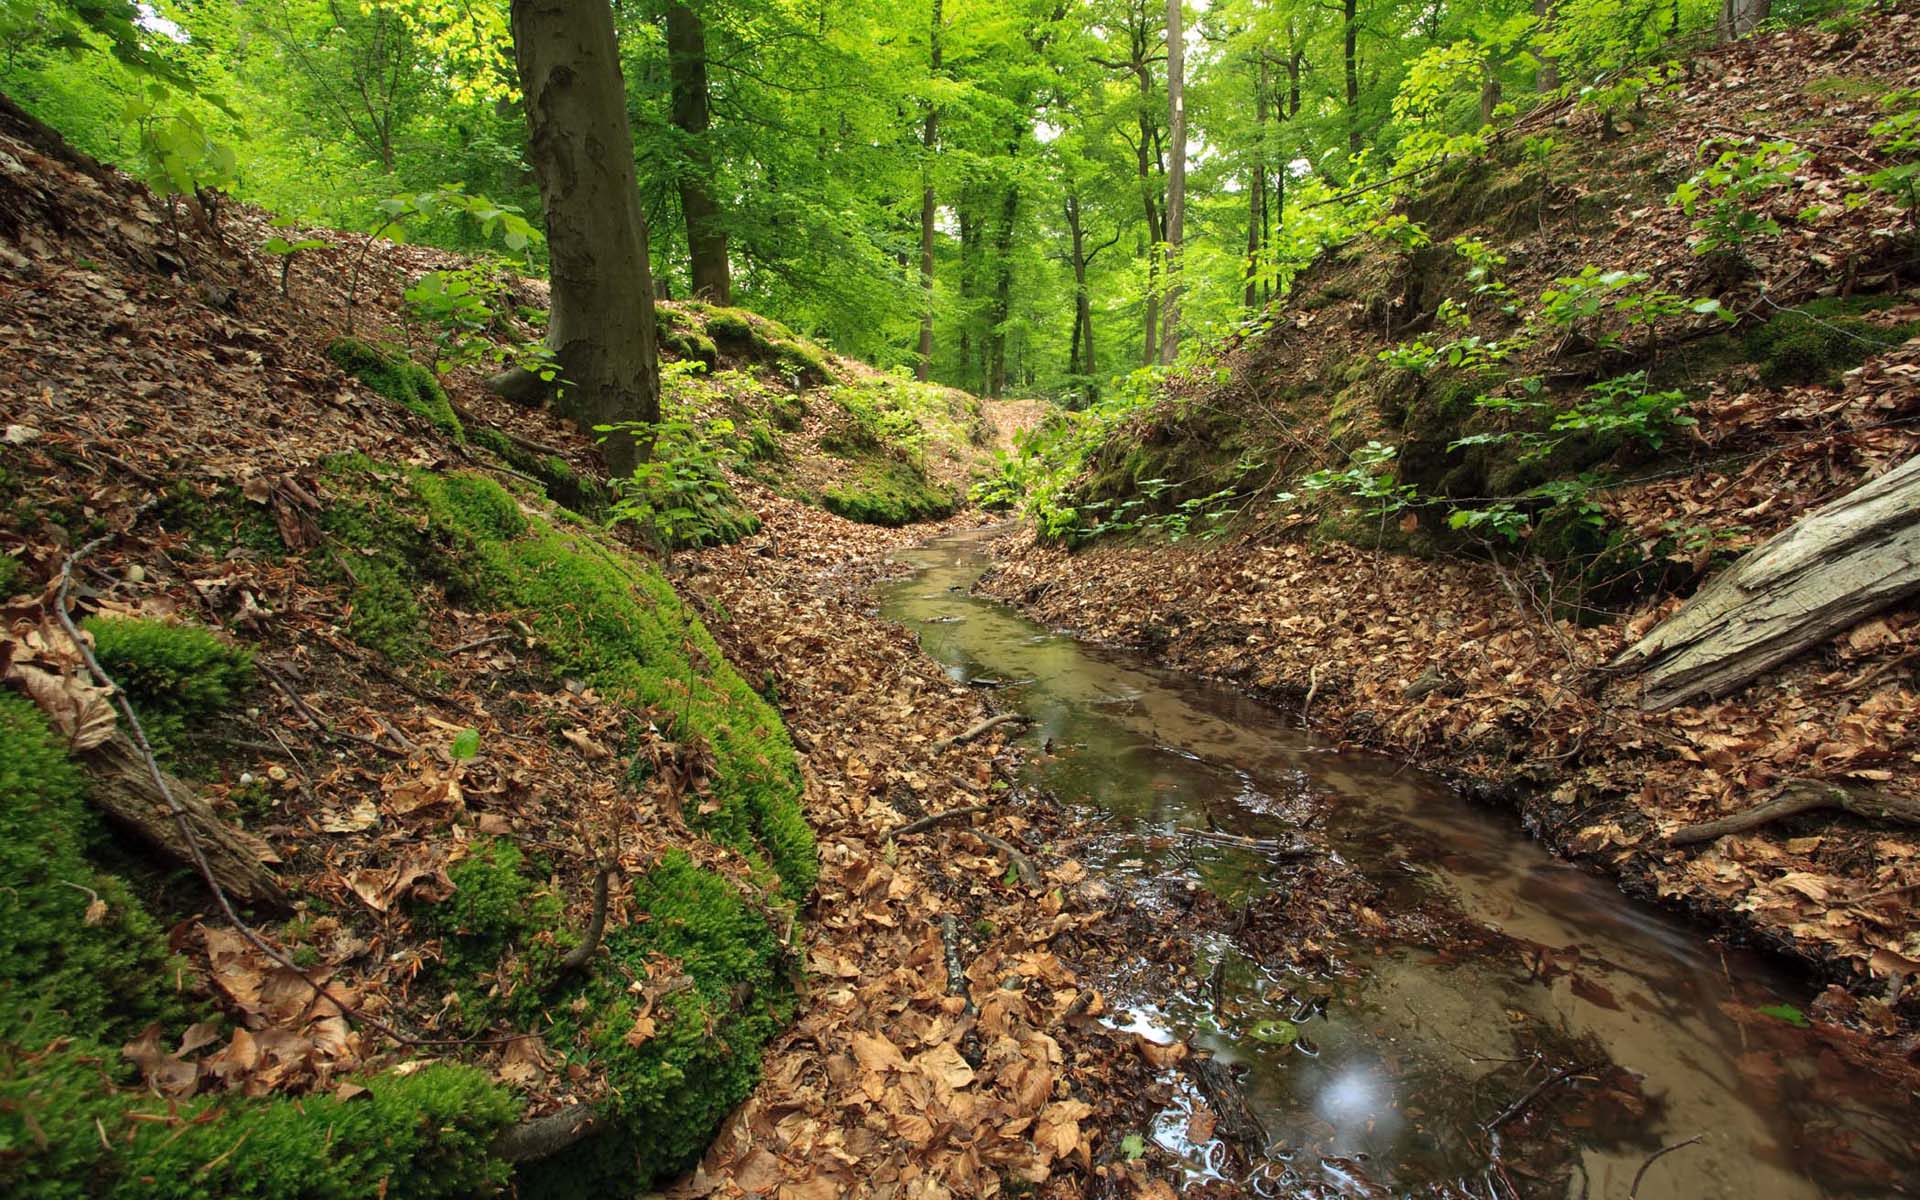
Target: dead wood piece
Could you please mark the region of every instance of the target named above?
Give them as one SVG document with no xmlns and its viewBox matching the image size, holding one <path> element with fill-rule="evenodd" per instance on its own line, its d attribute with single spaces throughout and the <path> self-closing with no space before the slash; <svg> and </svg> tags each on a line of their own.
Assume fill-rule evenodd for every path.
<svg viewBox="0 0 1920 1200">
<path fill-rule="evenodd" d="M 1265 1159 L 1269 1138 L 1264 1127 L 1252 1111 L 1241 1088 L 1226 1066 L 1210 1056 L 1189 1056 L 1182 1064 L 1217 1119 L 1216 1133 L 1235 1149 L 1244 1164 L 1250 1165 Z"/>
<path fill-rule="evenodd" d="M 1023 724 L 1031 723 L 1032 718 L 1023 713 L 1009 712 L 985 718 L 960 733 L 936 742 L 933 748 L 936 752 L 967 743 L 1003 725 L 1018 723 Z"/>
<path fill-rule="evenodd" d="M 514 367 L 487 378 L 485 385 L 488 390 L 511 402 L 528 406 L 536 406 L 542 403 L 553 390 L 553 383 L 522 367 Z"/>
<path fill-rule="evenodd" d="M 560 965 L 563 973 L 582 969 L 590 963 L 599 946 L 605 931 L 611 880 L 619 871 L 618 863 L 606 862 L 599 867 L 595 879 L 592 911 L 586 932 L 581 942 L 564 957 Z"/>
<path fill-rule="evenodd" d="M 503 1131 L 494 1141 L 491 1148 L 495 1156 L 509 1163 L 524 1163 L 548 1158 L 601 1131 L 608 1122 L 590 1104 L 576 1104 L 544 1116 L 523 1121 Z"/>
<path fill-rule="evenodd" d="M 938 925 L 943 946 L 949 994 L 964 998 L 964 1011 L 971 1013 L 977 1011 L 971 997 L 965 968 L 961 956 L 957 918 L 951 914 L 943 914 Z"/>
<path fill-rule="evenodd" d="M 1644 675 L 1643 708 L 1653 711 L 1734 692 L 1764 672 L 1920 591 L 1920 457 L 1916 457 L 1807 515 L 1720 574 L 1674 614 L 1609 663 L 1608 672 Z"/>
<path fill-rule="evenodd" d="M 1182 838 L 1208 844 L 1260 853 L 1292 857 L 1302 857 L 1311 852 L 1309 847 L 1297 843 L 1285 842 L 1275 839 L 1250 837 L 1214 830 L 1187 829 L 1179 831 Z"/>
<path fill-rule="evenodd" d="M 172 775 L 159 775 L 171 797 L 161 792 L 141 754 L 124 733 L 120 733 L 83 756 L 94 780 L 88 796 L 116 822 L 177 863 L 194 866 L 193 850 L 180 829 L 181 819 L 191 827 L 191 833 L 215 880 L 228 894 L 248 904 L 288 910 L 292 903 L 275 875 L 261 860 L 272 852 L 264 843 L 218 818 L 199 797 Z"/>
<path fill-rule="evenodd" d="M 452 405 L 453 412 L 462 425 L 469 429 L 488 429 L 498 434 L 511 443 L 532 454 L 566 460 L 567 451 L 524 436 L 504 427 L 494 425 L 483 420 L 469 410 L 459 405 Z"/>
<path fill-rule="evenodd" d="M 1800 813 L 1823 809 L 1842 810 L 1866 819 L 1920 825 L 1920 801 L 1817 781 L 1802 780 L 1789 784 L 1780 795 L 1734 814 L 1679 829 L 1665 839 L 1669 845 L 1680 846 L 1709 841 L 1725 835 L 1745 832 Z"/>
<path fill-rule="evenodd" d="M 988 811 L 988 805 L 977 804 L 947 810 L 926 816 L 895 829 L 887 832 L 887 838 L 894 839 L 922 832 L 948 822 L 961 820 L 976 814 Z"/>
<path fill-rule="evenodd" d="M 1012 865 L 1021 883 L 1027 886 L 1038 886 L 1041 881 L 1040 873 L 1029 858 L 1020 850 L 1008 841 L 980 830 L 968 828 L 964 832 L 1004 854 Z"/>
<path fill-rule="evenodd" d="M 1641 1184 L 1649 1168 L 1661 1157 L 1704 1140 L 1706 1134 L 1696 1134 L 1690 1138 L 1665 1146 L 1651 1154 L 1643 1163 L 1634 1176 L 1629 1194 L 1629 1200 L 1637 1200 Z"/>
</svg>

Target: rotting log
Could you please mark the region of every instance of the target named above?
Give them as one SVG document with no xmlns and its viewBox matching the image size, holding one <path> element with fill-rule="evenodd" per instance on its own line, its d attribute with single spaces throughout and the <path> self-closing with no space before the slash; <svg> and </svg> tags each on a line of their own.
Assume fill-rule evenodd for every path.
<svg viewBox="0 0 1920 1200">
<path fill-rule="evenodd" d="M 1652 712 L 1733 692 L 1764 672 L 1886 608 L 1920 592 L 1920 457 L 1916 457 L 1806 516 L 1719 575 L 1684 606 L 1607 665 L 1610 672 L 1643 675 L 1642 707 Z"/>
<path fill-rule="evenodd" d="M 119 733 L 83 755 L 91 773 L 90 799 L 121 827 L 126 828 L 176 862 L 193 867 L 193 850 L 184 843 L 180 827 L 166 796 L 159 793 L 145 759 L 125 734 Z M 271 852 L 264 843 L 220 819 L 191 789 L 170 775 L 162 775 L 217 883 L 236 901 L 283 910 L 290 908 L 290 900 L 274 873 L 261 860 Z"/>
<path fill-rule="evenodd" d="M 504 1130 L 493 1142 L 491 1149 L 495 1156 L 509 1163 L 525 1163 L 549 1158 L 601 1131 L 608 1122 L 591 1104 L 576 1104 L 547 1115 L 523 1121 Z"/>
<path fill-rule="evenodd" d="M 1680 846 L 1709 841 L 1725 835 L 1745 832 L 1800 813 L 1823 809 L 1842 810 L 1866 819 L 1920 825 L 1920 801 L 1816 780 L 1800 780 L 1789 784 L 1779 795 L 1728 816 L 1681 828 L 1665 838 L 1669 845 Z"/>
</svg>

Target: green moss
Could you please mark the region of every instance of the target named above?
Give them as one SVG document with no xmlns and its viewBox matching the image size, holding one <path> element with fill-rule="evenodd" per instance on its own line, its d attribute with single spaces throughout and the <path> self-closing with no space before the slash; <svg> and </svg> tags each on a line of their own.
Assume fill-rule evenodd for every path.
<svg viewBox="0 0 1920 1200">
<path fill-rule="evenodd" d="M 822 495 L 822 503 L 830 512 L 860 523 L 897 527 L 918 521 L 940 519 L 953 514 L 958 502 L 952 493 L 934 487 L 924 474 L 908 464 L 894 459 L 878 459 L 866 463 L 851 481 L 828 488 Z"/>
<path fill-rule="evenodd" d="M 396 662 L 409 662 L 421 656 L 427 648 L 426 620 L 416 598 L 416 585 L 397 567 L 383 559 L 367 559 L 353 567 L 355 582 L 352 587 L 345 628 L 352 640 Z"/>
<path fill-rule="evenodd" d="M 664 329 L 659 332 L 659 342 L 661 350 L 682 361 L 699 361 L 712 370 L 718 363 L 718 352 L 715 342 L 711 337 L 693 330 Z"/>
<path fill-rule="evenodd" d="M 359 339 L 341 337 L 327 348 L 328 357 L 343 371 L 356 377 L 381 396 L 421 416 L 456 440 L 463 440 L 463 430 L 444 391 L 432 372 L 411 361 L 402 352 L 386 350 Z"/>
<path fill-rule="evenodd" d="M 0 1040 L 0 1191 L 23 1200 L 69 1200 L 106 1195 L 121 1200 L 212 1200 L 234 1196 L 271 1200 L 336 1200 L 371 1196 L 445 1197 L 470 1195 L 504 1185 L 510 1168 L 488 1152 L 492 1140 L 518 1113 L 514 1099 L 474 1067 L 433 1065 L 411 1074 L 361 1078 L 366 1093 L 344 1101 L 329 1095 L 264 1098 L 205 1096 L 174 1104 L 136 1089 L 114 1090 L 127 1074 L 118 1052 L 91 1041 L 56 1039 L 48 1029 L 36 1029 L 25 1040 Z"/>
<path fill-rule="evenodd" d="M 285 547 L 268 507 L 246 500 L 236 488 L 204 489 L 184 481 L 166 490 L 157 517 L 166 529 L 187 536 L 200 551 L 219 558 L 235 548 L 268 555 L 284 555 Z"/>
<path fill-rule="evenodd" d="M 772 343 L 772 355 L 775 368 L 780 372 L 797 377 L 802 383 L 815 385 L 827 382 L 832 378 L 831 370 L 824 355 L 814 346 L 795 340 L 783 340 Z"/>
<path fill-rule="evenodd" d="M 611 697 L 653 706 L 672 720 L 676 739 L 706 746 L 713 756 L 713 809 L 690 819 L 717 840 L 746 852 L 763 850 L 793 897 L 811 890 L 817 871 L 812 834 L 800 813 L 798 761 L 777 716 L 732 669 L 710 635 L 652 566 L 580 529 L 553 526 L 545 517 L 526 515 L 496 482 L 476 476 L 414 472 L 408 478 L 451 574 L 474 600 L 522 610 L 556 670 L 587 679 Z M 405 529 L 411 517 L 388 518 Z"/>
<path fill-rule="evenodd" d="M 84 622 L 102 666 L 129 698 L 157 752 L 172 754 L 183 746 L 187 728 L 231 705 L 252 685 L 252 653 L 229 645 L 201 627 L 155 620 L 97 616 Z"/>
<path fill-rule="evenodd" d="M 26 572 L 19 559 L 10 555 L 0 554 L 0 599 L 9 597 L 24 587 Z"/>
<path fill-rule="evenodd" d="M 706 333 L 713 341 L 725 344 L 736 350 L 750 348 L 755 341 L 755 333 L 751 318 L 741 309 L 715 308 L 708 314 L 706 322 Z"/>
<path fill-rule="evenodd" d="M 1781 313 L 1746 336 L 1745 347 L 1748 358 L 1758 365 L 1762 379 L 1773 384 L 1833 384 L 1845 371 L 1906 341 L 1920 330 L 1920 321 L 1889 326 L 1865 319 L 1862 314 L 1889 307 L 1897 301 L 1891 297 L 1821 298 Z"/>
<path fill-rule="evenodd" d="M 522 1183 L 522 1196 L 588 1195 L 627 1190 L 691 1165 L 725 1115 L 753 1090 L 764 1045 L 792 1016 L 791 990 L 784 978 L 782 950 L 765 917 L 733 885 L 674 851 L 634 883 L 633 903 L 648 916 L 608 935 L 605 951 L 611 962 L 578 987 L 570 1004 L 552 1006 L 561 1016 L 545 1035 L 549 1047 L 569 1057 L 591 1057 L 608 1069 L 617 1126 L 592 1158 L 533 1173 Z M 627 1041 L 643 1013 L 653 1020 L 653 1033 L 636 1047 Z M 656 994 L 651 1000 L 628 987 L 628 980 L 650 981 Z"/>
<path fill-rule="evenodd" d="M 103 835 L 93 812 L 84 802 L 84 780 L 38 709 L 22 697 L 0 692 L 0 878 L 6 881 L 0 889 L 0 1037 L 15 1037 L 36 1020 L 59 1014 L 67 1025 L 109 1041 L 130 1036 L 147 1022 L 179 1015 L 183 1007 L 168 992 L 170 960 L 161 931 L 120 879 L 95 871 L 85 852 L 88 841 Z M 91 926 L 84 920 L 94 895 L 107 905 L 105 917 Z M 4 1160 L 4 1138 L 0 1136 L 0 1160 Z"/>
<path fill-rule="evenodd" d="M 522 1024 L 536 1017 L 541 999 L 539 988 L 551 980 L 560 958 L 576 939 L 561 927 L 563 911 L 559 896 L 524 874 L 522 853 L 509 841 L 484 838 L 448 872 L 456 891 L 446 901 L 422 908 L 420 918 L 425 928 L 442 939 L 442 959 L 437 973 L 459 997 L 468 1019 L 502 1017 Z"/>
<path fill-rule="evenodd" d="M 568 463 L 557 456 L 535 452 L 513 441 L 498 430 L 487 426 L 470 431 L 469 440 L 495 454 L 510 467 L 539 481 L 549 497 L 568 508 L 598 519 L 604 517 L 611 503 L 611 494 L 603 481 L 579 473 Z"/>
</svg>

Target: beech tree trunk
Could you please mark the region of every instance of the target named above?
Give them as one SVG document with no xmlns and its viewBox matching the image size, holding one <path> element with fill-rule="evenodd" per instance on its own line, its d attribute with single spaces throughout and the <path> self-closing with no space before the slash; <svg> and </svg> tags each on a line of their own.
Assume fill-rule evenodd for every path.
<svg viewBox="0 0 1920 1200">
<path fill-rule="evenodd" d="M 1260 302 L 1260 262 L 1266 223 L 1266 150 L 1268 139 L 1268 92 L 1270 85 L 1270 67 L 1264 49 L 1259 52 L 1258 71 L 1255 94 L 1256 146 L 1252 167 L 1249 194 L 1247 257 L 1243 304 L 1249 309 L 1256 309 Z"/>
<path fill-rule="evenodd" d="M 710 119 L 709 93 L 703 23 L 697 12 L 684 3 L 671 3 L 666 11 L 666 29 L 671 81 L 671 118 L 687 140 L 687 168 L 680 172 L 679 191 L 686 228 L 693 298 L 724 306 L 731 304 L 727 235 L 719 224 L 720 208 L 713 196 L 712 164 L 707 142 Z"/>
<path fill-rule="evenodd" d="M 1728 40 L 1750 33 L 1762 22 L 1770 18 L 1771 0 L 1722 0 L 1719 27 L 1721 39 Z"/>
<path fill-rule="evenodd" d="M 923 383 L 929 379 L 933 349 L 934 264 L 936 200 L 933 178 L 933 160 L 938 134 L 938 108 L 929 98 L 922 134 L 923 162 L 923 186 L 921 204 L 919 273 L 922 296 L 922 306 L 915 372 L 916 378 Z M 930 29 L 930 76 L 938 78 L 942 65 L 941 34 L 943 12 L 942 0 L 933 0 Z"/>
<path fill-rule="evenodd" d="M 609 0 L 511 0 L 510 16 L 516 60 L 530 126 L 530 156 L 540 189 L 547 226 L 552 300 L 548 339 L 566 383 L 565 413 L 585 430 L 614 422 L 658 423 L 659 393 L 652 278 Z M 650 438 L 616 430 L 603 443 L 608 463 L 618 473 L 629 473 L 649 449 Z"/>
<path fill-rule="evenodd" d="M 1166 288 L 1162 314 L 1163 330 L 1160 342 L 1160 362 L 1171 365 L 1178 351 L 1181 291 L 1180 256 L 1184 219 L 1187 119 L 1184 103 L 1184 34 L 1182 26 L 1182 0 L 1167 0 L 1168 86 L 1170 128 L 1168 153 L 1167 242 Z"/>
<path fill-rule="evenodd" d="M 1807 515 L 1715 578 L 1680 610 L 1615 659 L 1609 670 L 1644 673 L 1643 708 L 1658 710 L 1735 691 L 1765 671 L 1890 606 L 1920 592 L 1920 458 L 1915 458 Z"/>
<path fill-rule="evenodd" d="M 1362 148 L 1358 106 L 1359 94 L 1359 79 L 1357 61 L 1358 26 L 1357 0 L 1343 0 L 1343 59 L 1345 94 L 1345 115 L 1348 131 L 1349 155 L 1358 155 Z"/>
</svg>

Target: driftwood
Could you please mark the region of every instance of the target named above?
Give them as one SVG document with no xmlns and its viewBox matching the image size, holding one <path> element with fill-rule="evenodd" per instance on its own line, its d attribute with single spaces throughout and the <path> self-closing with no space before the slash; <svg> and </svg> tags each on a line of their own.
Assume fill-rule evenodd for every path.
<svg viewBox="0 0 1920 1200">
<path fill-rule="evenodd" d="M 1032 718 L 1023 713 L 1009 712 L 986 718 L 958 734 L 940 740 L 934 744 L 934 751 L 939 751 L 969 742 L 1002 725 L 1017 723 L 1024 724 L 1032 722 Z"/>
<path fill-rule="evenodd" d="M 1867 819 L 1920 824 L 1920 801 L 1849 788 L 1818 781 L 1797 781 L 1788 786 L 1780 795 L 1734 814 L 1677 830 L 1666 839 L 1669 845 L 1688 845 L 1712 840 L 1721 836 L 1748 831 L 1797 814 L 1822 809 L 1842 810 Z"/>
<path fill-rule="evenodd" d="M 601 1131 L 607 1122 L 591 1105 L 577 1104 L 547 1115 L 521 1122 L 504 1130 L 491 1145 L 494 1156 L 510 1163 L 522 1163 L 548 1158 Z"/>
<path fill-rule="evenodd" d="M 1216 1133 L 1238 1152 L 1243 1162 L 1249 1165 L 1259 1162 L 1266 1157 L 1269 1138 L 1267 1132 L 1250 1107 L 1241 1088 L 1226 1065 L 1209 1056 L 1188 1056 L 1183 1065 L 1217 1120 Z"/>
<path fill-rule="evenodd" d="M 124 733 L 119 733 L 83 756 L 93 775 L 89 797 L 108 816 L 177 863 L 195 866 L 191 847 L 184 844 L 173 804 L 159 792 L 152 773 L 140 752 Z M 172 775 L 161 776 L 184 818 L 215 880 L 228 894 L 245 903 L 285 910 L 291 905 L 275 874 L 261 861 L 269 849 L 262 843 L 218 818 L 199 797 Z"/>
<path fill-rule="evenodd" d="M 1920 460 L 1919 456 L 1809 514 L 1719 575 L 1677 612 L 1611 662 L 1608 671 L 1644 674 L 1643 707 L 1652 711 L 1733 692 L 1767 670 L 1888 607 L 1920 592 Z"/>
</svg>

